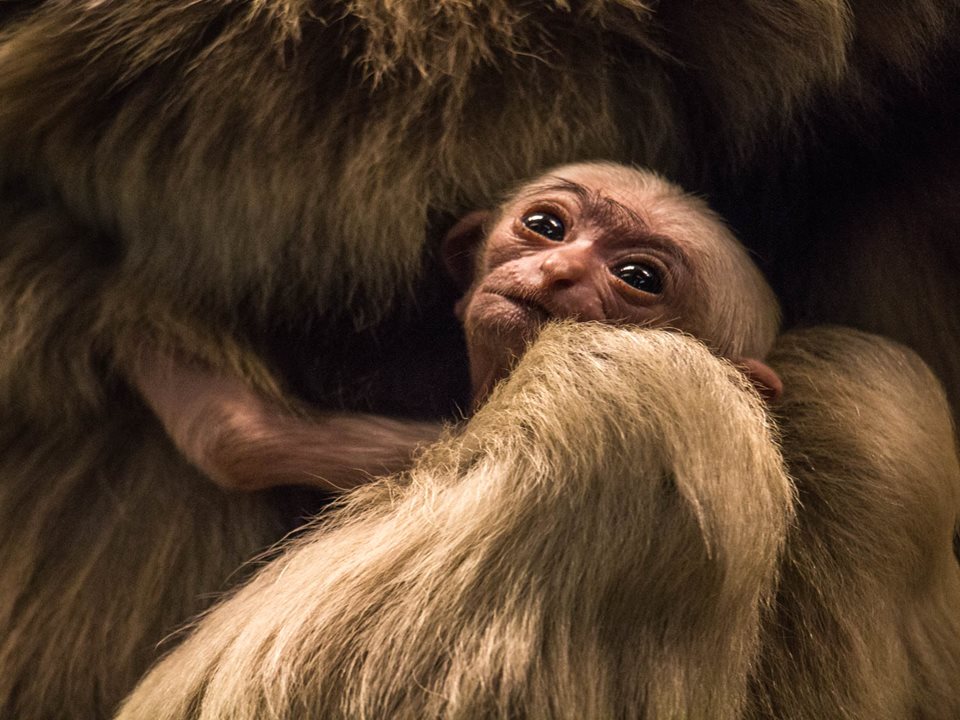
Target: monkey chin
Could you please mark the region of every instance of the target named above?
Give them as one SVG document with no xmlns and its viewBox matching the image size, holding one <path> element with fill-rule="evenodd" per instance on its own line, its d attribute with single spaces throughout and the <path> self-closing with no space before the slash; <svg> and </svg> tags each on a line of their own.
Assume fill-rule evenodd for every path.
<svg viewBox="0 0 960 720">
<path fill-rule="evenodd" d="M 485 399 L 494 386 L 505 377 L 537 336 L 544 325 L 553 316 L 535 301 L 493 292 L 477 292 L 471 300 L 464 319 L 472 375 L 474 409 Z"/>
<path fill-rule="evenodd" d="M 475 294 L 464 322 L 468 338 L 468 351 L 472 358 L 512 358 L 514 361 L 522 355 L 528 345 L 535 340 L 543 326 L 552 316 L 546 309 L 534 300 L 493 292 L 483 292 Z"/>
</svg>

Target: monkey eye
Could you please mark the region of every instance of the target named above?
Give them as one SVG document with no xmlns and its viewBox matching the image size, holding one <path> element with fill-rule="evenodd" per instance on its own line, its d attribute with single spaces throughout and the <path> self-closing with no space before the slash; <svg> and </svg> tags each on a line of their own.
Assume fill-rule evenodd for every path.
<svg viewBox="0 0 960 720">
<path fill-rule="evenodd" d="M 563 221 L 554 215 L 544 212 L 533 212 L 522 217 L 521 221 L 526 228 L 550 240 L 558 242 L 563 240 L 565 233 L 565 227 Z"/>
<path fill-rule="evenodd" d="M 663 277 L 658 270 L 647 265 L 636 263 L 629 263 L 613 268 L 612 273 L 621 280 L 635 289 L 652 294 L 660 294 L 663 290 Z"/>
</svg>

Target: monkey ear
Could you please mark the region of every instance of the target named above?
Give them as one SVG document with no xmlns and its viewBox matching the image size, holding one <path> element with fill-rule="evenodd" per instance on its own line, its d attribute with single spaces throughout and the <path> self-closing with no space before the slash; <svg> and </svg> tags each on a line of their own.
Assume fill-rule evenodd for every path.
<svg viewBox="0 0 960 720">
<path fill-rule="evenodd" d="M 448 273 L 465 292 L 472 284 L 475 275 L 478 251 L 484 236 L 484 226 L 491 214 L 488 210 L 471 211 L 458 221 L 446 234 L 441 245 L 442 258 Z"/>
<path fill-rule="evenodd" d="M 734 362 L 736 366 L 743 371 L 762 397 L 769 403 L 776 403 L 780 398 L 783 391 L 783 382 L 771 367 L 759 360 L 752 358 L 742 358 Z"/>
</svg>

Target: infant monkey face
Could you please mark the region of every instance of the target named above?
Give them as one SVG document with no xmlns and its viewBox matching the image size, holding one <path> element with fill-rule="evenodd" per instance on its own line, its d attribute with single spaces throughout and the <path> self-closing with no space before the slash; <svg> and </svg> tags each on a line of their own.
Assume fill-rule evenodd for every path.
<svg viewBox="0 0 960 720">
<path fill-rule="evenodd" d="M 779 316 L 775 297 L 744 249 L 706 204 L 650 172 L 609 163 L 590 163 L 560 167 L 524 186 L 492 214 L 480 210 L 466 216 L 445 236 L 445 257 L 452 274 L 467 290 L 455 309 L 465 329 L 475 395 L 479 400 L 503 377 L 546 321 L 563 319 L 679 329 L 702 340 L 718 354 L 736 362 L 770 398 L 779 395 L 779 378 L 761 362 L 776 333 Z"/>
<path fill-rule="evenodd" d="M 641 194 L 634 188 L 611 182 L 610 175 L 586 166 L 572 166 L 528 184 L 501 209 L 479 256 L 478 278 L 467 301 L 463 320 L 469 328 L 501 337 L 528 341 L 545 321 L 552 319 L 588 320 L 615 323 L 635 323 L 655 326 L 679 322 L 686 309 L 685 287 L 690 273 L 688 256 L 676 240 L 657 233 L 645 213 Z"/>
</svg>

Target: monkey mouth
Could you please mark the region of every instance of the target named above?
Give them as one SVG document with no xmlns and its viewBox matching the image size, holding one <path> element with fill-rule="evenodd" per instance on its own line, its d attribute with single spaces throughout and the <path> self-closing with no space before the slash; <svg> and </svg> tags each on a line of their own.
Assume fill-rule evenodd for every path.
<svg viewBox="0 0 960 720">
<path fill-rule="evenodd" d="M 514 293 L 500 292 L 495 291 L 491 293 L 507 301 L 517 309 L 528 323 L 541 324 L 549 320 L 554 315 L 545 306 L 536 299 L 528 295 L 522 295 Z"/>
<path fill-rule="evenodd" d="M 496 338 L 493 342 L 509 345 L 516 345 L 518 349 L 534 338 L 539 330 L 553 315 L 538 301 L 526 295 L 520 295 L 515 292 L 502 292 L 496 289 L 489 289 L 475 295 L 468 313 L 467 323 L 469 331 Z"/>
</svg>

